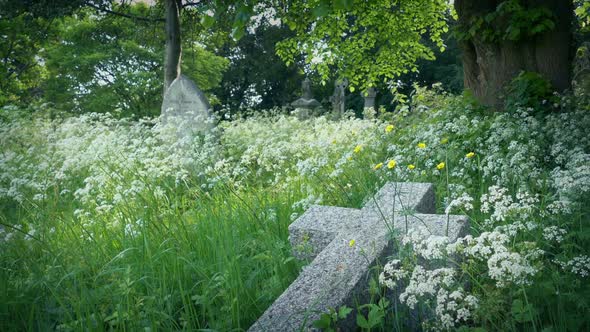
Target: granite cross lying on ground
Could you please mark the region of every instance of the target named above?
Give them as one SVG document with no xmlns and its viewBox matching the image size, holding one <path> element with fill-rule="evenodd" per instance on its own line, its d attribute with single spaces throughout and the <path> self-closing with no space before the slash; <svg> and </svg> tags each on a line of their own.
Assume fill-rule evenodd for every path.
<svg viewBox="0 0 590 332">
<path fill-rule="evenodd" d="M 435 199 L 433 185 L 426 183 L 388 183 L 360 210 L 356 209 L 324 206 L 313 206 L 289 226 L 290 240 L 295 252 L 296 257 L 313 259 L 310 265 L 306 266 L 298 277 L 248 331 L 290 331 L 309 330 L 322 313 L 328 312 L 329 308 L 337 309 L 344 305 L 354 307 L 355 298 L 366 302 L 367 298 L 364 294 L 368 288 L 369 269 L 379 261 L 383 264 L 386 258 L 394 253 L 392 234 L 403 234 L 409 229 L 425 226 L 435 235 L 448 235 L 450 243 L 467 234 L 469 224 L 466 216 L 452 215 L 435 215 Z M 343 331 L 353 330 L 355 325 L 352 313 L 340 326 Z"/>
</svg>

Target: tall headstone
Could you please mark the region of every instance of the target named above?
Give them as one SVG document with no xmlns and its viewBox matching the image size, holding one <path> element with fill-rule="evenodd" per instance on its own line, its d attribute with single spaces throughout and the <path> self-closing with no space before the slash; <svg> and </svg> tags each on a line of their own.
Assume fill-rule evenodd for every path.
<svg viewBox="0 0 590 332">
<path fill-rule="evenodd" d="M 211 107 L 206 97 L 193 81 L 184 75 L 180 75 L 177 79 L 174 80 L 168 88 L 164 96 L 161 111 L 161 119 L 164 124 L 171 124 L 177 129 L 177 133 L 181 136 L 189 135 L 197 133 L 208 133 L 213 127 L 213 123 L 210 114 Z"/>
<path fill-rule="evenodd" d="M 309 117 L 309 111 L 315 109 L 321 105 L 317 100 L 313 98 L 313 95 L 311 89 L 311 81 L 307 77 L 302 83 L 301 87 L 302 89 L 302 97 L 298 99 L 290 104 L 295 108 L 296 115 L 301 119 L 305 119 Z"/>
<path fill-rule="evenodd" d="M 348 82 L 347 78 L 342 80 L 338 80 L 335 82 L 335 86 L 333 94 L 330 98 L 330 102 L 332 103 L 333 113 L 338 117 L 342 116 L 345 112 L 345 107 L 346 89 L 348 86 Z"/>
</svg>

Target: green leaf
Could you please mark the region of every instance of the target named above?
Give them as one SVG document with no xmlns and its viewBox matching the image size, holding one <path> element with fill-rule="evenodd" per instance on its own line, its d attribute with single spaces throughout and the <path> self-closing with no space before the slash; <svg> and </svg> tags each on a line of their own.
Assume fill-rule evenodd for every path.
<svg viewBox="0 0 590 332">
<path fill-rule="evenodd" d="M 512 302 L 511 312 L 515 320 L 520 323 L 532 321 L 534 315 L 536 311 L 531 304 L 524 305 L 523 300 L 517 299 Z"/>
<path fill-rule="evenodd" d="M 334 0 L 333 2 L 333 6 L 335 10 L 349 10 L 353 8 L 353 0 Z"/>
<path fill-rule="evenodd" d="M 382 324 L 383 320 L 384 314 L 382 310 L 377 306 L 373 306 L 369 311 L 368 318 L 368 322 L 371 328 L 375 327 Z"/>
<path fill-rule="evenodd" d="M 317 320 L 313 322 L 313 326 L 317 328 L 324 328 L 322 329 L 330 328 L 331 324 L 331 319 L 329 314 L 325 313 L 323 313 L 318 320 Z"/>
<path fill-rule="evenodd" d="M 356 320 L 357 326 L 367 329 L 371 327 L 369 323 L 365 317 L 360 313 L 358 314 L 357 315 Z"/>
<path fill-rule="evenodd" d="M 339 308 L 338 317 L 340 319 L 345 319 L 352 311 L 352 309 L 346 306 L 343 306 Z"/>
<path fill-rule="evenodd" d="M 520 29 L 515 27 L 509 27 L 507 33 L 508 31 L 507 39 L 514 41 L 518 40 L 518 39 L 520 36 Z"/>
<path fill-rule="evenodd" d="M 206 28 L 211 28 L 215 23 L 215 18 L 206 14 L 203 14 L 201 20 L 201 24 Z"/>
<path fill-rule="evenodd" d="M 325 3 L 321 3 L 321 4 L 313 9 L 312 8 L 312 13 L 314 16 L 315 17 L 320 17 L 327 16 L 330 12 L 331 11 L 329 5 L 328 7 Z"/>
<path fill-rule="evenodd" d="M 547 27 L 548 30 L 551 30 L 555 28 L 555 24 L 552 20 L 548 19 L 545 19 L 540 23 Z"/>
<path fill-rule="evenodd" d="M 244 36 L 245 32 L 243 28 L 241 27 L 234 27 L 232 30 L 231 36 L 236 40 L 238 40 L 242 38 Z"/>
</svg>

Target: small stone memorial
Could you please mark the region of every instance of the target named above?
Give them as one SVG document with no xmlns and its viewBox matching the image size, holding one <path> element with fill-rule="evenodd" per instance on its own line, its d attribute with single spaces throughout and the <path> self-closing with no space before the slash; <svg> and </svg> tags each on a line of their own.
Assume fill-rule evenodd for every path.
<svg viewBox="0 0 590 332">
<path fill-rule="evenodd" d="M 211 107 L 205 95 L 196 85 L 193 81 L 184 75 L 181 75 L 174 80 L 168 88 L 164 96 L 161 111 L 161 119 L 164 124 L 170 124 L 175 127 L 179 136 L 193 135 L 197 133 L 208 133 L 213 127 L 213 123 L 210 114 Z"/>
<path fill-rule="evenodd" d="M 298 99 L 290 104 L 295 108 L 295 113 L 301 120 L 305 119 L 309 117 L 309 111 L 315 109 L 321 105 L 317 100 L 313 98 L 313 95 L 311 91 L 311 81 L 307 77 L 302 83 L 301 88 L 302 86 L 302 97 Z"/>
<path fill-rule="evenodd" d="M 369 87 L 365 93 L 363 93 L 364 101 L 364 107 L 365 109 L 370 108 L 375 108 L 375 101 L 377 93 L 376 89 L 373 87 Z"/>
<path fill-rule="evenodd" d="M 467 235 L 469 228 L 468 217 L 459 215 L 436 215 L 434 189 L 432 184 L 424 183 L 388 183 L 361 209 L 356 209 L 325 206 L 313 206 L 289 226 L 290 241 L 296 257 L 314 260 L 305 267 L 299 276 L 251 327 L 248 331 L 278 331 L 285 332 L 314 330 L 312 323 L 331 308 L 338 308 L 345 305 L 354 308 L 356 298 L 361 303 L 368 301 L 367 295 L 369 270 L 379 262 L 383 263 L 397 251 L 393 244 L 392 235 L 396 236 L 418 227 L 427 227 L 433 235 L 446 235 L 452 243 L 459 237 Z M 345 321 L 339 322 L 339 330 L 344 331 L 352 331 L 356 329 L 355 314 L 350 314 Z M 354 240 L 354 245 L 349 244 Z"/>
<path fill-rule="evenodd" d="M 367 91 L 361 94 L 363 96 L 364 100 L 364 107 L 363 112 L 365 120 L 366 119 L 374 119 L 377 113 L 376 110 L 376 106 L 375 101 L 377 93 L 376 89 L 373 87 L 369 87 Z"/>
</svg>

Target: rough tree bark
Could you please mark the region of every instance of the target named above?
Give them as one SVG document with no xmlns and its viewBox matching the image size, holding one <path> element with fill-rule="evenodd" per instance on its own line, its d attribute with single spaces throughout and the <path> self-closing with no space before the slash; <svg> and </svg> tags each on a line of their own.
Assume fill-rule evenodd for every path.
<svg viewBox="0 0 590 332">
<path fill-rule="evenodd" d="M 180 74 L 181 70 L 180 68 L 182 51 L 181 46 L 180 18 L 181 0 L 166 0 L 165 4 L 166 12 L 165 22 L 166 38 L 165 60 L 164 67 L 164 93 L 170 85 Z"/>
<path fill-rule="evenodd" d="M 522 0 L 521 4 L 528 8 L 544 6 L 552 12 L 554 16 L 555 28 L 528 40 L 508 41 L 501 41 L 493 43 L 485 42 L 478 36 L 459 42 L 462 50 L 465 88 L 471 91 L 479 101 L 486 105 L 497 108 L 501 107 L 501 96 L 504 86 L 508 83 L 522 70 L 536 72 L 549 80 L 557 91 L 562 91 L 570 87 L 570 66 L 572 57 L 571 50 L 572 35 L 571 26 L 573 18 L 573 2 L 569 0 Z M 459 18 L 459 24 L 467 26 L 473 17 L 484 16 L 488 13 L 494 11 L 503 0 L 455 0 L 454 4 Z"/>
</svg>

